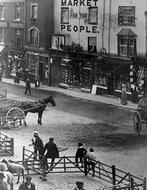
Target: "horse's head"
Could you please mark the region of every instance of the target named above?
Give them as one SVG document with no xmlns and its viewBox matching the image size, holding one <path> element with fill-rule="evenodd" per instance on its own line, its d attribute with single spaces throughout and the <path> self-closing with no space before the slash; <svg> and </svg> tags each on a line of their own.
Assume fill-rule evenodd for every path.
<svg viewBox="0 0 147 190">
<path fill-rule="evenodd" d="M 46 104 L 49 103 L 53 106 L 56 106 L 56 103 L 53 97 L 54 96 L 50 96 L 45 99 L 44 100 L 45 105 Z"/>
</svg>

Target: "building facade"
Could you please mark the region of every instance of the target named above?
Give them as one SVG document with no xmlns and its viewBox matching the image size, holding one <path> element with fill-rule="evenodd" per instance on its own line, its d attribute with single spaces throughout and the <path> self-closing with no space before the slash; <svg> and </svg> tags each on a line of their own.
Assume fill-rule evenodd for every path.
<svg viewBox="0 0 147 190">
<path fill-rule="evenodd" d="M 75 64 L 75 73 L 70 73 L 68 68 L 65 76 L 69 75 L 72 79 L 69 82 L 74 83 L 74 78 L 77 73 L 85 72 L 86 76 L 91 77 L 89 76 L 94 75 L 92 79 L 93 83 L 99 86 L 99 88 L 110 91 L 116 91 L 121 90 L 121 86 L 124 81 L 127 85 L 127 90 L 130 91 L 130 82 L 136 82 L 141 81 L 139 85 L 143 85 L 143 70 L 142 65 L 138 64 L 134 65 L 131 59 L 139 55 L 146 56 L 147 52 L 147 1 L 145 0 L 138 1 L 134 0 L 83 0 L 60 0 L 56 0 L 54 5 L 55 9 L 54 19 L 55 23 L 55 34 L 61 34 L 59 35 L 53 35 L 52 40 L 52 49 L 62 49 L 64 43 L 64 48 L 70 50 L 77 49 L 82 52 L 90 54 L 97 54 L 97 59 L 95 56 L 85 61 L 70 59 L 70 66 L 72 63 L 72 72 Z M 134 76 L 129 76 L 132 70 Z M 80 78 L 77 83 L 81 83 Z"/>
<path fill-rule="evenodd" d="M 5 65 L 6 75 L 9 75 L 13 68 L 14 70 L 22 64 L 24 56 L 23 57 L 24 53 L 25 35 L 25 0 L 1 0 L 0 3 L 0 37 L 1 57 L 1 65 L 2 63 Z M 3 50 L 5 52 L 2 54 Z"/>
<path fill-rule="evenodd" d="M 41 81 L 48 84 L 49 83 L 49 79 L 50 61 L 48 51 L 49 47 L 51 47 L 51 34 L 54 33 L 54 1 L 52 0 L 43 0 L 45 1 L 37 0 L 27 0 L 26 3 L 26 32 L 25 36 L 26 36 L 25 42 L 26 60 L 26 66 L 35 78 L 39 76 Z"/>
</svg>

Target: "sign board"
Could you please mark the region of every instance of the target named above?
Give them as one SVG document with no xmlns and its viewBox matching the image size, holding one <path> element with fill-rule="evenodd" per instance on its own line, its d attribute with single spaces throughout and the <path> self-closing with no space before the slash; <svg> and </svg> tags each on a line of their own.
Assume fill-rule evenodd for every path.
<svg viewBox="0 0 147 190">
<path fill-rule="evenodd" d="M 97 89 L 97 85 L 93 85 L 92 88 L 91 94 L 96 95 Z"/>
</svg>

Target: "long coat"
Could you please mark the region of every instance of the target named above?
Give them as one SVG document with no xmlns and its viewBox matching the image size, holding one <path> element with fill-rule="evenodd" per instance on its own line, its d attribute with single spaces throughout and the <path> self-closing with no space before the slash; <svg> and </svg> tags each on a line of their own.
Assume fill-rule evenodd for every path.
<svg viewBox="0 0 147 190">
<path fill-rule="evenodd" d="M 47 157 L 45 158 L 58 158 L 59 156 L 59 152 L 57 147 L 55 143 L 53 142 L 50 142 L 46 143 L 44 150 L 44 154 L 47 149 L 47 152 L 45 156 Z"/>
</svg>

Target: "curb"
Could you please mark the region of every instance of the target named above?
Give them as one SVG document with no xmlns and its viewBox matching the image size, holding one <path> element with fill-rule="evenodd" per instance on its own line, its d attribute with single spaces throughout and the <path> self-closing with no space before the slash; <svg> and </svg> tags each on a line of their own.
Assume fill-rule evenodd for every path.
<svg viewBox="0 0 147 190">
<path fill-rule="evenodd" d="M 63 92 L 56 90 L 51 89 L 51 90 L 39 87 L 38 89 L 41 90 L 45 91 L 49 91 L 59 93 L 66 94 L 64 95 L 70 96 L 74 98 L 80 99 L 81 100 L 90 101 L 96 103 L 94 102 L 105 104 L 110 105 L 114 107 L 118 107 L 120 109 L 134 111 L 132 112 L 136 111 L 136 108 L 134 107 L 135 108 L 131 107 L 127 107 L 126 105 L 126 107 L 122 105 L 116 105 L 115 103 L 110 103 L 98 100 L 93 100 L 86 98 L 84 98 L 72 95 L 71 93 L 69 94 L 63 91 Z M 15 83 L 10 82 L 12 83 L 10 83 L 6 81 L 1 80 L 3 81 L 0 82 L 7 84 L 15 86 L 25 87 L 25 85 L 18 83 L 19 84 Z M 32 86 L 33 89 L 36 89 L 34 88 L 36 87 Z M 83 94 L 84 93 L 85 96 L 85 93 L 84 92 L 81 93 Z M 110 101 L 111 102 L 111 99 L 114 99 L 112 98 L 111 97 Z M 16 97 L 18 98 L 17 95 Z M 71 91 L 72 93 L 72 90 Z M 15 98 L 15 95 L 14 96 Z"/>
</svg>

